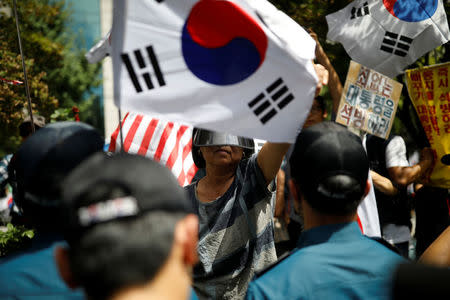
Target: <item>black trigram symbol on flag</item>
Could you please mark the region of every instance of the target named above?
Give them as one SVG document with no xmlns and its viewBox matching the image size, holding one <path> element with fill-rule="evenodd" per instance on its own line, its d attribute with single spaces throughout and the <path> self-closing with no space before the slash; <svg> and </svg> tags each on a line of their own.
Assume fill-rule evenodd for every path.
<svg viewBox="0 0 450 300">
<path fill-rule="evenodd" d="M 279 78 L 268 87 L 267 87 L 265 91 L 261 93 L 248 103 L 248 105 L 253 111 L 263 124 L 267 123 L 270 119 L 276 115 L 278 111 L 282 109 L 292 101 L 294 97 L 289 91 L 287 86 L 283 82 L 282 78 Z"/>
<path fill-rule="evenodd" d="M 411 38 L 401 35 L 392 32 L 386 31 L 380 50 L 397 55 L 402 57 L 406 56 L 411 44 L 413 40 Z"/>
<path fill-rule="evenodd" d="M 131 80 L 135 88 L 137 93 L 139 93 L 143 91 L 141 84 L 137 75 L 134 68 L 129 55 L 126 53 L 121 55 L 122 60 L 125 65 Z M 153 68 L 154 73 L 158 82 L 159 86 L 164 86 L 166 84 L 157 59 L 152 46 L 148 46 L 146 49 L 149 61 Z M 146 69 L 147 65 L 142 54 L 140 49 L 138 49 L 133 51 L 136 61 L 140 69 Z M 142 78 L 143 78 L 146 85 L 149 90 L 154 88 L 154 85 L 151 76 L 149 72 L 141 73 Z"/>
<path fill-rule="evenodd" d="M 367 15 L 369 15 L 369 11 L 368 2 L 365 2 L 362 7 L 357 8 L 355 7 L 352 8 L 351 13 L 351 19 L 355 19 L 357 17 L 361 17 Z"/>
</svg>

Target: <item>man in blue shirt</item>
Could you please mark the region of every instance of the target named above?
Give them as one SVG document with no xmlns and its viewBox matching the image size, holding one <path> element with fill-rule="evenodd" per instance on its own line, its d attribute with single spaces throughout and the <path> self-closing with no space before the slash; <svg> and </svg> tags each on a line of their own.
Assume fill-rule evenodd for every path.
<svg viewBox="0 0 450 300">
<path fill-rule="evenodd" d="M 369 166 L 367 156 L 359 138 L 341 126 L 330 122 L 325 122 L 313 126 L 303 131 L 298 137 L 290 160 L 291 174 L 293 179 L 290 183 L 291 190 L 299 203 L 304 219 L 305 230 L 299 240 L 295 251 L 289 256 L 261 274 L 250 284 L 246 299 L 389 299 L 391 294 L 391 275 L 396 266 L 403 261 L 401 257 L 381 244 L 363 235 L 356 222 L 356 212 L 358 204 L 367 193 L 370 187 L 367 180 Z"/>
<path fill-rule="evenodd" d="M 61 202 L 61 183 L 63 179 L 74 167 L 91 154 L 102 150 L 103 139 L 93 127 L 79 122 L 58 122 L 46 126 L 27 138 L 13 157 L 8 168 L 9 174 L 8 179 L 13 188 L 14 200 L 19 209 L 23 221 L 27 227 L 35 228 L 35 236 L 31 243 L 31 247 L 22 251 L 0 259 L 0 299 L 84 299 L 81 290 L 75 291 L 68 288 L 59 276 L 53 256 L 56 245 L 63 243 L 62 235 L 59 231 L 62 221 L 59 217 L 59 206 Z"/>
</svg>

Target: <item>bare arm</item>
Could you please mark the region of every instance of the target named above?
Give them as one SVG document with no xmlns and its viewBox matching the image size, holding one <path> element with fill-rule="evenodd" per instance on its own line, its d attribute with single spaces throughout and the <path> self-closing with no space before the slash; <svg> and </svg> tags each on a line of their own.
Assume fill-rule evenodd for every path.
<svg viewBox="0 0 450 300">
<path fill-rule="evenodd" d="M 400 186 L 405 186 L 420 179 L 433 165 L 433 151 L 429 148 L 422 149 L 420 160 L 419 163 L 413 166 L 407 167 L 392 167 L 388 168 L 388 170 L 390 177 L 394 183 Z"/>
<path fill-rule="evenodd" d="M 370 172 L 374 186 L 375 187 L 384 194 L 392 196 L 392 195 L 396 195 L 398 192 L 397 188 L 392 184 L 391 180 L 371 170 L 370 171 Z"/>
<path fill-rule="evenodd" d="M 280 169 L 277 174 L 276 177 L 276 196 L 275 211 L 274 216 L 277 217 L 284 217 L 285 205 L 284 193 L 285 181 L 285 173 L 284 171 Z"/>
<path fill-rule="evenodd" d="M 329 74 L 329 78 L 328 83 L 329 91 L 331 95 L 333 103 L 332 108 L 333 113 L 336 114 L 338 109 L 341 96 L 343 89 L 340 79 L 338 75 L 330 61 L 327 55 L 320 44 L 316 33 L 310 30 L 310 35 L 315 39 L 316 43 L 316 49 L 315 53 L 317 62 L 325 67 Z"/>
<path fill-rule="evenodd" d="M 263 146 L 258 154 L 257 158 L 257 162 L 265 178 L 267 183 L 268 183 L 274 179 L 277 173 L 280 168 L 283 157 L 286 153 L 290 145 L 289 143 L 276 143 L 266 142 Z"/>
<path fill-rule="evenodd" d="M 420 262 L 425 263 L 449 267 L 450 265 L 450 226 L 445 230 L 441 234 L 426 250 L 419 259 Z"/>
</svg>

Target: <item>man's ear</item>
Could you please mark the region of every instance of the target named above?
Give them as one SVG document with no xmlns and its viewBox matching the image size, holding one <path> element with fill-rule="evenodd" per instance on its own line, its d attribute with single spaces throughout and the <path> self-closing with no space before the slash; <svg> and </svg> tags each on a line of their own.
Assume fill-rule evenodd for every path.
<svg viewBox="0 0 450 300">
<path fill-rule="evenodd" d="M 189 214 L 178 223 L 180 224 L 177 225 L 175 237 L 181 244 L 183 248 L 184 256 L 183 258 L 186 265 L 192 266 L 198 262 L 197 248 L 198 240 L 198 227 L 199 225 L 197 216 L 193 214 Z"/>
<path fill-rule="evenodd" d="M 69 288 L 74 289 L 78 287 L 78 285 L 75 280 L 71 271 L 70 266 L 68 254 L 68 249 L 64 248 L 60 246 L 57 246 L 54 251 L 55 260 L 58 268 L 60 277 L 61 277 Z"/>
</svg>

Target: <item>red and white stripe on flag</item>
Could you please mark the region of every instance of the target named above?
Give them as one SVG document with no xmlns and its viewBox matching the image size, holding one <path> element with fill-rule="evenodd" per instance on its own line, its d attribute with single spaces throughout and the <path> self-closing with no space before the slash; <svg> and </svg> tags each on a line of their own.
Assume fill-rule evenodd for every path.
<svg viewBox="0 0 450 300">
<path fill-rule="evenodd" d="M 192 127 L 172 122 L 165 121 L 138 114 L 127 113 L 122 122 L 123 142 L 124 152 L 136 154 L 148 157 L 163 164 L 173 172 L 181 186 L 189 184 L 197 171 L 191 155 L 192 145 Z M 119 134 L 120 130 L 119 126 L 111 136 L 109 151 L 114 152 L 119 152 L 121 148 L 121 143 Z"/>
</svg>

